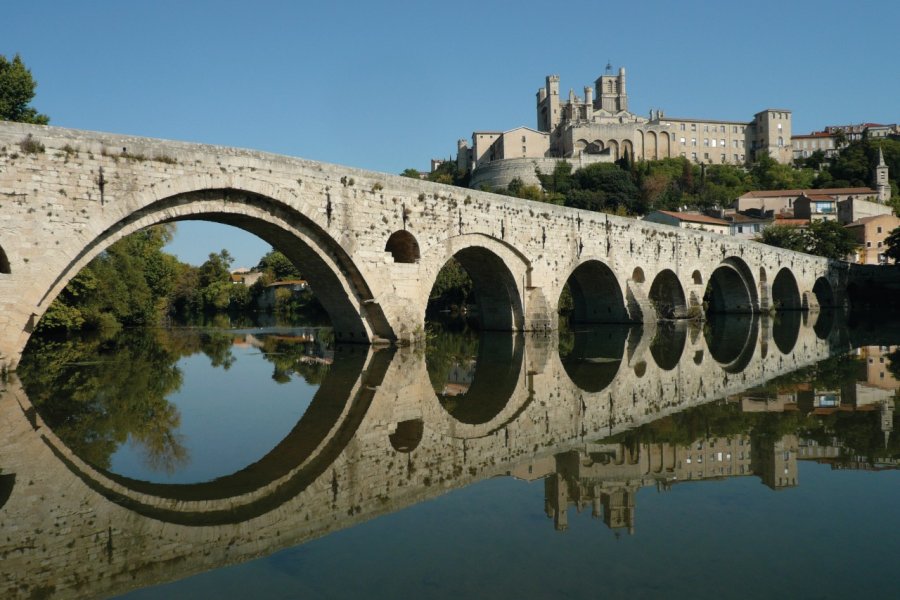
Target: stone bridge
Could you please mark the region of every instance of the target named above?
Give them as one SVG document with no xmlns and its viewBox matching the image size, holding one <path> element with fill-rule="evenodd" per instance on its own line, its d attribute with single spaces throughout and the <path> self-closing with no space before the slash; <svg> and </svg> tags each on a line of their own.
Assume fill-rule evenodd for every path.
<svg viewBox="0 0 900 600">
<path fill-rule="evenodd" d="M 656 324 L 606 330 L 576 341 L 573 351 L 561 360 L 555 334 L 496 334 L 481 341 L 472 385 L 451 411 L 445 408 L 431 385 L 423 353 L 409 348 L 375 350 L 360 346 L 340 346 L 331 372 L 295 429 L 259 462 L 212 484 L 161 485 L 131 480 L 92 468 L 72 453 L 41 421 L 14 373 L 0 387 L 0 596 L 6 597 L 104 597 L 258 557 L 336 531 L 490 477 L 529 472 L 529 465 L 545 464 L 559 453 L 582 449 L 603 438 L 693 406 L 731 395 L 818 361 L 850 346 L 826 310 L 817 314 L 795 313 L 776 329 L 768 316 L 733 319 L 723 331 L 680 322 L 666 353 L 659 352 Z"/>
<path fill-rule="evenodd" d="M 15 368 L 32 331 L 54 298 L 89 261 L 122 237 L 152 225 L 195 218 L 229 224 L 258 235 L 297 263 L 331 317 L 339 341 L 369 343 L 413 343 L 423 337 L 426 304 L 438 271 L 454 256 L 473 279 L 480 323 L 484 330 L 535 331 L 554 329 L 560 292 L 568 281 L 575 301 L 574 319 L 585 322 L 641 322 L 713 312 L 764 312 L 772 310 L 811 309 L 844 302 L 845 271 L 823 259 L 700 231 L 688 231 L 627 218 L 571 209 L 341 166 L 238 149 L 4 122 L 0 124 L 0 367 Z"/>
</svg>

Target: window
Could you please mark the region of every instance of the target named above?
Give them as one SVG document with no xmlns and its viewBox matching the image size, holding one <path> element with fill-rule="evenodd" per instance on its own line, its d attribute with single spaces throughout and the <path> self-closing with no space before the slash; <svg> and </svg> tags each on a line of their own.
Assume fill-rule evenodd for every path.
<svg viewBox="0 0 900 600">
<path fill-rule="evenodd" d="M 778 137 L 777 143 L 778 147 L 783 147 L 784 144 L 783 137 Z"/>
<path fill-rule="evenodd" d="M 685 137 L 680 137 L 680 142 L 683 146 L 686 142 Z"/>
<path fill-rule="evenodd" d="M 708 132 L 709 131 L 709 127 L 708 125 L 704 125 L 704 132 Z"/>
<path fill-rule="evenodd" d="M 680 129 L 681 131 L 685 131 L 686 127 L 686 124 L 682 123 L 681 125 L 680 123 Z"/>
<path fill-rule="evenodd" d="M 875 229 L 877 229 L 877 233 L 882 233 L 882 228 L 883 227 L 879 226 Z"/>
<path fill-rule="evenodd" d="M 709 158 L 709 153 L 704 153 L 704 159 L 708 160 Z"/>
<path fill-rule="evenodd" d="M 691 138 L 691 145 L 693 146 L 697 146 L 697 139 L 695 138 Z"/>
<path fill-rule="evenodd" d="M 877 243 L 877 247 L 880 248 L 882 247 L 882 242 L 880 241 L 878 242 Z"/>
<path fill-rule="evenodd" d="M 720 139 L 720 145 L 721 147 L 725 147 L 726 145 L 725 139 Z"/>
<path fill-rule="evenodd" d="M 720 161 L 721 163 L 725 163 L 727 159 L 726 158 L 726 154 L 721 154 Z"/>
<path fill-rule="evenodd" d="M 695 124 L 691 124 L 691 131 L 696 131 L 697 129 L 697 125 Z"/>
<path fill-rule="evenodd" d="M 871 248 L 871 241 L 867 241 L 866 243 L 866 247 L 869 248 Z"/>
<path fill-rule="evenodd" d="M 780 130 L 782 130 L 782 124 L 780 123 L 777 124 L 777 129 Z"/>
<path fill-rule="evenodd" d="M 720 132 L 724 133 L 726 130 L 725 126 L 723 125 L 721 126 L 720 127 Z"/>
<path fill-rule="evenodd" d="M 525 143 L 526 141 L 526 137 L 523 135 L 521 139 L 522 143 Z"/>
<path fill-rule="evenodd" d="M 697 154 L 696 152 L 692 152 L 691 154 L 692 160 L 697 161 Z"/>
<path fill-rule="evenodd" d="M 734 162 L 738 162 L 739 161 L 738 154 L 734 154 L 733 156 Z"/>
<path fill-rule="evenodd" d="M 704 138 L 703 143 L 704 141 L 704 146 L 707 147 L 711 144 L 709 144 L 709 140 L 708 138 Z"/>
</svg>

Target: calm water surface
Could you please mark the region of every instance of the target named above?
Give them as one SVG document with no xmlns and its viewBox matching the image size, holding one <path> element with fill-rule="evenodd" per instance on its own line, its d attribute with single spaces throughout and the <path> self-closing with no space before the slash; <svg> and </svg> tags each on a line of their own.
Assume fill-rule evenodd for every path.
<svg viewBox="0 0 900 600">
<path fill-rule="evenodd" d="M 246 598 L 443 597 L 758 597 L 825 598 L 890 594 L 897 587 L 892 564 L 899 550 L 900 442 L 893 426 L 900 357 L 894 363 L 899 327 L 797 313 L 777 318 L 720 318 L 702 326 L 680 322 L 641 327 L 601 326 L 547 336 L 485 335 L 434 328 L 425 350 L 334 346 L 327 328 L 180 329 L 122 333 L 112 338 L 33 342 L 18 373 L 3 384 L 0 399 L 0 587 L 10 597 Z"/>
</svg>

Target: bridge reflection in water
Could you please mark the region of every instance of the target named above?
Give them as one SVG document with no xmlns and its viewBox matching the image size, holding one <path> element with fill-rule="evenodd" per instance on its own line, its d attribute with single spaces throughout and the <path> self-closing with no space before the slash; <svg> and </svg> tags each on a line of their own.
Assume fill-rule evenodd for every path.
<svg viewBox="0 0 900 600">
<path fill-rule="evenodd" d="M 754 475 L 773 488 L 797 486 L 797 459 L 836 459 L 848 453 L 832 436 L 827 443 L 778 430 L 762 429 L 670 435 L 660 423 L 690 419 L 714 400 L 729 399 L 717 409 L 749 415 L 780 411 L 825 414 L 832 409 L 879 413 L 887 449 L 893 424 L 893 388 L 886 386 L 826 382 L 827 395 L 808 383 L 812 367 L 858 345 L 834 314 L 787 313 L 777 322 L 758 316 L 715 318 L 703 324 L 684 322 L 602 327 L 553 335 L 485 334 L 442 354 L 405 349 L 336 348 L 330 370 L 300 422 L 266 456 L 233 474 L 203 483 L 177 485 L 139 481 L 96 467 L 74 453 L 44 422 L 16 375 L 4 382 L 0 406 L 0 551 L 3 566 L 0 590 L 5 598 L 53 592 L 58 598 L 113 594 L 244 561 L 310 540 L 490 477 L 510 475 L 526 479 L 544 478 L 546 510 L 560 530 L 566 527 L 568 506 L 589 507 L 611 527 L 634 530 L 635 490 L 648 485 L 663 489 L 687 480 Z M 891 457 L 882 457 L 879 467 L 892 466 Z M 854 373 L 866 362 L 853 361 Z"/>
</svg>

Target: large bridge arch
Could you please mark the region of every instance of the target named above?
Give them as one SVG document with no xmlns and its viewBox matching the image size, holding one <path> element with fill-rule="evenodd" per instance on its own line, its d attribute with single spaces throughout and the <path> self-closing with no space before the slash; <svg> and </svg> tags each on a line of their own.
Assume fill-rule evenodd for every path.
<svg viewBox="0 0 900 600">
<path fill-rule="evenodd" d="M 747 264 L 740 258 L 732 256 L 722 260 L 709 277 L 704 299 L 707 304 L 707 311 L 711 313 L 751 313 L 759 311 L 759 299 L 753 275 Z"/>
<path fill-rule="evenodd" d="M 623 291 L 614 272 L 606 263 L 595 258 L 589 258 L 578 263 L 571 271 L 565 281 L 569 286 L 573 301 L 572 322 L 577 323 L 623 323 L 631 320 L 627 312 Z"/>
<path fill-rule="evenodd" d="M 677 275 L 671 269 L 663 269 L 656 275 L 651 285 L 648 297 L 656 312 L 660 319 L 684 317 L 687 313 L 686 299 L 683 287 Z"/>
<path fill-rule="evenodd" d="M 451 258 L 456 259 L 467 272 L 473 283 L 473 290 L 479 314 L 477 318 L 481 329 L 496 331 L 519 331 L 525 329 L 524 292 L 530 283 L 531 266 L 526 257 L 512 246 L 490 236 L 482 234 L 464 234 L 447 239 L 442 245 L 429 247 L 423 254 L 420 263 L 425 264 L 422 279 L 425 284 L 423 290 L 431 290 L 440 271 Z M 423 326 L 428 297 L 427 292 L 418 311 L 420 322 Z"/>
<path fill-rule="evenodd" d="M 771 291 L 771 299 L 772 305 L 775 310 L 798 310 L 802 309 L 802 302 L 800 293 L 796 278 L 788 267 L 783 267 L 776 275 L 773 281 Z"/>
<path fill-rule="evenodd" d="M 80 251 L 61 269 L 38 301 L 34 315 L 35 324 L 65 287 L 90 261 L 116 242 L 133 233 L 154 225 L 185 220 L 204 220 L 234 226 L 256 235 L 281 251 L 296 264 L 300 265 L 310 286 L 331 318 L 336 338 L 342 342 L 367 343 L 381 339 L 392 340 L 395 336 L 379 307 L 369 301 L 372 295 L 365 278 L 339 243 L 300 210 L 251 188 L 255 186 L 198 188 L 182 191 L 177 183 L 167 186 L 176 193 L 146 202 L 137 201 L 137 210 L 130 211 L 124 206 L 120 211 L 120 217 L 103 230 L 85 240 Z"/>
</svg>

